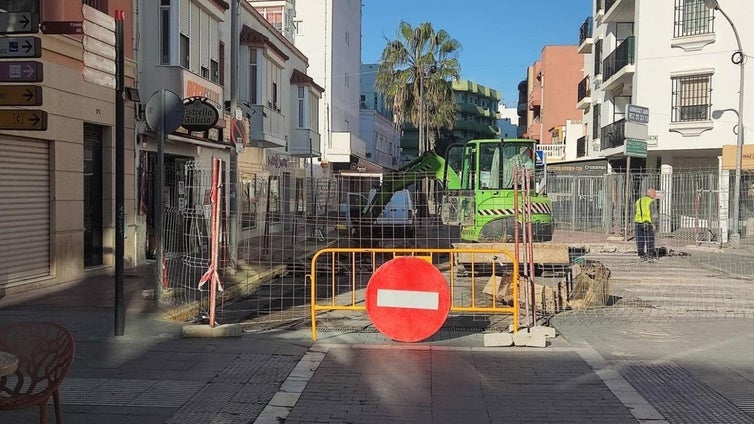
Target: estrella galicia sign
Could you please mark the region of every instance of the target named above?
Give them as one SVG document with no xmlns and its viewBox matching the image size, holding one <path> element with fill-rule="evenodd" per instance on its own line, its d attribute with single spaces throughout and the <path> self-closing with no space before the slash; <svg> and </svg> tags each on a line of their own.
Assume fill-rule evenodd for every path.
<svg viewBox="0 0 754 424">
<path fill-rule="evenodd" d="M 208 102 L 206 98 L 202 97 L 193 97 L 184 99 L 184 107 L 185 109 L 184 118 L 181 124 L 182 127 L 191 132 L 204 132 L 214 127 L 219 119 L 219 114 L 217 108 Z"/>
</svg>

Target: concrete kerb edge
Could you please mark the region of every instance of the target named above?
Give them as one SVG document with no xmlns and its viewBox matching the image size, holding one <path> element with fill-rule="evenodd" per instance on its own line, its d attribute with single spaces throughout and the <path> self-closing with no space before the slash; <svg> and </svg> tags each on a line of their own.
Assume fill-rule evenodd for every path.
<svg viewBox="0 0 754 424">
<path fill-rule="evenodd" d="M 264 283 L 284 274 L 287 269 L 287 265 L 280 265 L 265 269 L 259 269 L 255 266 L 241 266 L 242 271 L 245 269 L 248 272 L 237 272 L 235 276 L 247 276 L 244 278 L 236 278 L 230 279 L 224 283 L 224 289 L 222 295 L 226 301 L 231 301 L 250 294 Z M 169 319 L 174 320 L 186 321 L 194 317 L 198 310 L 209 308 L 208 299 L 206 298 L 200 301 L 197 301 L 175 306 L 165 307 L 163 311 L 163 316 Z"/>
<path fill-rule="evenodd" d="M 242 260 L 238 260 L 236 269 L 223 275 L 225 279 L 224 290 L 222 294 L 226 301 L 232 301 L 247 296 L 262 285 L 278 276 L 283 275 L 288 271 L 288 265 L 282 264 L 269 267 L 250 264 Z M 163 307 L 163 317 L 170 320 L 186 321 L 194 317 L 197 311 L 209 308 L 208 299 L 203 301 L 198 301 L 176 306 Z M 311 258 L 319 250 L 333 246 L 337 241 L 328 241 L 324 246 L 310 249 L 295 258 L 295 262 Z"/>
</svg>

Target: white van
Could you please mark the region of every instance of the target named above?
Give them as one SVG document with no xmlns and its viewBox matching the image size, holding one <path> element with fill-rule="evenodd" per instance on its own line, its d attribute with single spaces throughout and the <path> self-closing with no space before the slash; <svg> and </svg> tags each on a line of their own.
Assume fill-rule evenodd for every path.
<svg viewBox="0 0 754 424">
<path fill-rule="evenodd" d="M 414 208 L 410 190 L 402 189 L 394 193 L 389 201 L 385 206 L 375 222 L 378 225 L 394 225 L 413 226 L 416 213 Z M 370 201 L 376 194 L 376 189 L 371 189 L 369 199 Z"/>
<path fill-rule="evenodd" d="M 373 237 L 413 237 L 416 213 L 411 192 L 407 189 L 402 189 L 394 193 L 379 215 L 370 226 L 369 231 Z M 353 227 L 353 218 L 358 218 L 366 205 L 370 203 L 377 193 L 376 189 L 371 189 L 367 197 L 360 193 L 349 192 L 344 197 L 343 201 L 339 206 L 339 224 L 335 227 L 339 230 L 349 232 Z"/>
</svg>

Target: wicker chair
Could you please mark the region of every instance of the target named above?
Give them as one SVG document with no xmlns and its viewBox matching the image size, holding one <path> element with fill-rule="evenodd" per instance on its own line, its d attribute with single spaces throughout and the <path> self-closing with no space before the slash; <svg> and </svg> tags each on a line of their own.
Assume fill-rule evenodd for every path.
<svg viewBox="0 0 754 424">
<path fill-rule="evenodd" d="M 59 392 L 59 387 L 71 366 L 75 351 L 75 342 L 69 330 L 59 324 L 50 322 L 19 322 L 0 327 L 0 350 L 9 352 L 18 357 L 18 368 L 15 373 L 0 378 L 0 411 L 27 408 L 35 405 L 39 407 L 39 422 L 43 424 L 47 423 L 47 406 L 50 396 L 53 398 L 57 424 L 62 424 L 62 415 Z"/>
</svg>

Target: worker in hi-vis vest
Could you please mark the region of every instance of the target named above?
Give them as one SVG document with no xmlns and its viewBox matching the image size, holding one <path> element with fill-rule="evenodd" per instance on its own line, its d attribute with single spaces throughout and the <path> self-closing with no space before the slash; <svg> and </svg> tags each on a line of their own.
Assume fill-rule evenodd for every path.
<svg viewBox="0 0 754 424">
<path fill-rule="evenodd" d="M 656 197 L 656 192 L 654 188 L 648 188 L 645 195 L 639 198 L 635 203 L 635 214 L 634 218 L 636 233 L 635 231 L 637 249 L 637 253 L 642 259 L 654 261 L 656 259 L 655 240 L 655 233 L 657 218 L 657 208 L 654 201 Z"/>
</svg>

